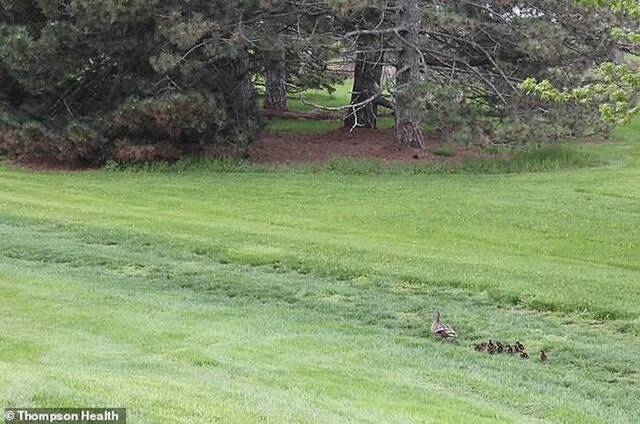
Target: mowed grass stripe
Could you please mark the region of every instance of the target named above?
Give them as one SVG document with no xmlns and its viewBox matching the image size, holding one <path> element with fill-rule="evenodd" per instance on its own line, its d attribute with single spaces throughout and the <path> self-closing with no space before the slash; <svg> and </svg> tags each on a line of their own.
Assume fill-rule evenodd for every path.
<svg viewBox="0 0 640 424">
<path fill-rule="evenodd" d="M 118 226 L 136 233 L 159 236 L 243 263 L 280 263 L 291 268 L 347 278 L 363 275 L 440 282 L 480 291 L 487 290 L 498 299 L 511 299 L 535 308 L 568 311 L 584 310 L 600 317 L 637 316 L 639 251 L 636 247 L 640 220 L 633 211 L 638 187 L 630 183 L 627 197 L 592 195 L 584 191 L 601 190 L 613 181 L 637 181 L 638 171 L 625 168 L 626 174 L 619 176 L 619 168 L 609 166 L 566 172 L 509 176 L 431 176 L 427 177 L 302 175 L 292 174 L 179 174 L 145 173 L 129 175 L 104 172 L 35 175 L 7 169 L 0 171 L 0 179 L 7 188 L 0 195 L 0 203 L 6 217 L 19 210 L 21 216 L 82 225 Z M 598 173 L 601 177 L 594 180 L 591 173 Z"/>
<path fill-rule="evenodd" d="M 287 272 L 271 268 L 216 263 L 206 256 L 115 231 L 108 234 L 78 232 L 45 224 L 0 225 L 2 252 L 12 252 L 0 258 L 0 289 L 2 296 L 4 349 L 0 353 L 4 393 L 8 403 L 73 404 L 78 402 L 128 404 L 139 422 L 209 422 L 217 416 L 227 421 L 290 420 L 312 422 L 358 421 L 519 422 L 540 420 L 581 422 L 632 421 L 640 415 L 637 408 L 639 348 L 636 337 L 605 327 L 589 327 L 586 321 L 569 322 L 560 316 L 534 314 L 520 309 L 498 309 L 488 297 L 467 292 L 398 282 L 390 287 L 367 281 L 342 281 Z M 549 364 L 473 353 L 469 345 L 473 338 L 521 338 L 533 349 L 544 348 L 553 351 Z M 463 336 L 459 344 L 439 343 L 425 336 L 426 318 L 431 307 L 445 308 Z M 31 352 L 17 359 L 6 348 Z"/>
</svg>

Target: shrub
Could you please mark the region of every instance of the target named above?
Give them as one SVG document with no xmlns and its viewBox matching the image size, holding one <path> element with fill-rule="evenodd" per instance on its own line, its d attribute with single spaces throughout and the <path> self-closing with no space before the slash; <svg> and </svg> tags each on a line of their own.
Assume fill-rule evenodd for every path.
<svg viewBox="0 0 640 424">
<path fill-rule="evenodd" d="M 210 156 L 237 156 L 242 146 L 238 145 L 233 126 L 228 123 L 225 112 L 213 96 L 196 93 L 185 93 L 139 100 L 128 100 L 109 116 L 113 119 L 74 120 L 62 127 L 49 122 L 26 121 L 4 110 L 0 114 L 0 152 L 6 152 L 10 158 L 20 161 L 57 162 L 71 164 L 100 165 L 111 159 L 123 162 L 177 161 L 183 154 L 196 155 L 205 153 Z"/>
<path fill-rule="evenodd" d="M 4 150 L 10 158 L 22 161 L 36 161 L 55 162 L 71 164 L 101 164 L 106 157 L 108 146 L 106 140 L 90 127 L 77 123 L 72 123 L 60 131 L 51 130 L 38 123 L 29 122 L 11 127 L 6 127 L 0 131 L 0 149 Z"/>
<path fill-rule="evenodd" d="M 66 128 L 61 137 L 57 137 L 59 144 L 59 152 L 57 158 L 59 162 L 74 163 L 103 164 L 111 150 L 111 144 L 101 135 L 95 130 L 89 126 L 78 123 L 71 123 Z"/>
<path fill-rule="evenodd" d="M 179 159 L 180 154 L 177 148 L 170 144 L 158 144 L 136 145 L 125 141 L 121 141 L 116 146 L 113 152 L 112 159 L 118 162 L 154 162 L 158 161 L 169 162 L 175 162 Z"/>
<path fill-rule="evenodd" d="M 50 138 L 44 135 L 44 129 L 40 126 L 34 123 L 30 123 L 21 127 L 4 127 L 0 132 L 0 148 L 7 153 L 11 159 L 25 160 L 26 158 L 40 160 L 43 156 L 55 153 L 54 144 Z"/>
<path fill-rule="evenodd" d="M 574 139 L 587 138 L 594 136 L 606 136 L 611 126 L 602 119 L 597 108 L 587 104 L 552 103 L 519 95 L 511 96 L 508 105 L 489 107 L 487 98 L 476 98 L 462 86 L 442 85 L 431 82 L 425 82 L 419 88 L 419 93 L 424 99 L 424 107 L 425 119 L 429 126 L 448 142 L 457 144 L 490 146 L 494 145 L 507 146 L 522 146 L 541 143 L 556 143 Z"/>
<path fill-rule="evenodd" d="M 217 144 L 223 142 L 229 131 L 225 112 L 213 96 L 194 93 L 178 94 L 142 100 L 129 100 L 115 112 L 113 134 L 125 140 L 133 140 L 139 144 L 147 140 L 152 140 L 152 145 L 160 142 L 172 145 L 177 148 L 184 148 L 195 144 L 201 146 Z"/>
</svg>

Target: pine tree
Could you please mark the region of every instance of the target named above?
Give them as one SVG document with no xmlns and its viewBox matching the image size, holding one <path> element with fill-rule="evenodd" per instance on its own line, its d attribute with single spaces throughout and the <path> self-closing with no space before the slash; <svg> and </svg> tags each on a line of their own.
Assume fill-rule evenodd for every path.
<svg viewBox="0 0 640 424">
<path fill-rule="evenodd" d="M 420 117 L 434 127 L 448 131 L 465 130 L 468 141 L 513 142 L 556 140 L 607 130 L 607 122 L 601 118 L 608 115 L 619 116 L 623 110 L 634 112 L 638 91 L 632 88 L 637 74 L 630 65 L 603 68 L 598 65 L 619 61 L 625 55 L 637 53 L 637 7 L 634 2 L 570 1 L 562 0 L 529 1 L 509 0 L 498 2 L 485 0 L 442 2 L 397 0 L 355 3 L 364 10 L 377 9 L 382 19 L 371 25 L 347 33 L 345 44 L 361 50 L 359 41 L 373 36 L 384 37 L 386 42 L 381 46 L 387 65 L 395 64 L 397 74 L 396 99 L 396 134 L 399 142 L 420 146 Z M 538 80 L 552 87 L 566 87 L 564 94 L 554 96 L 546 89 L 546 98 L 526 96 L 527 93 L 544 91 L 545 86 L 535 86 Z M 608 103 L 607 96 L 618 100 Z M 586 92 L 592 93 L 586 102 Z M 561 97 L 566 101 L 555 101 Z"/>
<path fill-rule="evenodd" d="M 132 120 L 119 129 L 114 123 L 114 113 L 124 122 L 127 110 L 135 110 L 131 116 L 145 116 L 145 128 L 136 129 L 135 134 L 157 134 L 166 119 L 170 122 L 168 138 L 181 143 L 229 142 L 245 148 L 259 129 L 253 81 L 255 63 L 249 37 L 252 14 L 260 11 L 255 3 L 240 1 L 154 1 L 80 0 L 72 2 L 11 1 L 0 0 L 0 66 L 4 95 L 10 97 L 3 109 L 15 115 L 13 133 L 4 136 L 15 149 L 27 138 L 20 135 L 21 129 L 38 130 L 39 140 L 49 140 L 53 147 L 35 146 L 33 150 L 57 151 L 70 137 L 70 128 L 76 133 L 79 125 L 92 134 L 97 131 L 107 144 L 126 138 L 126 131 L 132 131 Z M 203 92 L 210 100 L 192 102 L 198 105 L 220 109 L 216 122 L 199 123 L 196 116 L 214 116 L 203 110 L 192 117 L 172 111 L 191 93 L 199 97 Z M 158 105 L 152 107 L 146 102 L 136 109 L 135 102 L 156 99 Z M 162 112 L 165 118 L 151 116 Z"/>
</svg>

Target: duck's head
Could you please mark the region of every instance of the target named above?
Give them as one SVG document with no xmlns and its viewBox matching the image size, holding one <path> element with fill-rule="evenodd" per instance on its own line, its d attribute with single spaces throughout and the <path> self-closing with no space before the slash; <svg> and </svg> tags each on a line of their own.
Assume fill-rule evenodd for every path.
<svg viewBox="0 0 640 424">
<path fill-rule="evenodd" d="M 434 311 L 432 317 L 433 322 L 440 322 L 440 312 L 438 311 Z"/>
</svg>

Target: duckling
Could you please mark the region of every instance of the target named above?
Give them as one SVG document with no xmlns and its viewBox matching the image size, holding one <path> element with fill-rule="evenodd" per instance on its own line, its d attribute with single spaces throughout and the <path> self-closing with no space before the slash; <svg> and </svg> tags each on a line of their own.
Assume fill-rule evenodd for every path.
<svg viewBox="0 0 640 424">
<path fill-rule="evenodd" d="M 520 357 L 523 359 L 528 359 L 529 357 L 529 356 L 526 351 L 522 351 L 520 354 Z"/>
<path fill-rule="evenodd" d="M 548 357 L 547 353 L 543 350 L 541 350 L 540 353 L 540 358 L 539 356 L 540 361 L 544 363 L 545 362 L 547 361 Z"/>
<path fill-rule="evenodd" d="M 501 342 L 497 341 L 496 344 L 496 349 L 497 353 L 503 353 L 504 351 L 504 346 Z"/>
<path fill-rule="evenodd" d="M 521 343 L 518 341 L 515 342 L 515 346 L 517 349 L 517 351 L 521 352 L 525 350 L 525 346 Z"/>
<path fill-rule="evenodd" d="M 482 342 L 480 343 L 475 343 L 474 345 L 474 349 L 479 352 L 481 352 L 485 350 L 487 345 L 486 342 Z"/>
<path fill-rule="evenodd" d="M 440 313 L 441 312 L 437 311 L 433 313 L 431 328 L 431 333 L 436 336 L 438 336 L 444 339 L 453 338 L 457 338 L 457 333 L 451 327 L 444 323 L 440 322 Z"/>
</svg>

